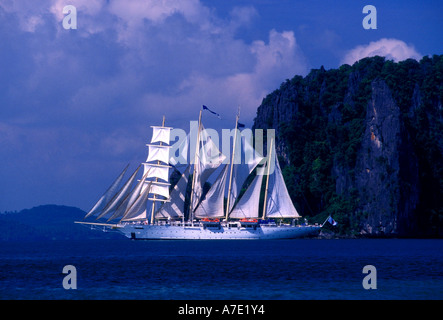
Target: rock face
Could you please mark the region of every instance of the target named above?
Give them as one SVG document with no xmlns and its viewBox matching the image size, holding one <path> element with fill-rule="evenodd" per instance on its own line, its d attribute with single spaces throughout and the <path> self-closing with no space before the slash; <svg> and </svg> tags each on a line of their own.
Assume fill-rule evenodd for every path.
<svg viewBox="0 0 443 320">
<path fill-rule="evenodd" d="M 362 219 L 361 232 L 371 234 L 376 233 L 389 234 L 394 233 L 407 234 L 411 232 L 414 217 L 413 213 L 417 206 L 419 185 L 418 172 L 418 161 L 411 144 L 410 138 L 400 118 L 401 114 L 400 109 L 394 100 L 387 84 L 382 80 L 374 80 L 372 84 L 372 96 L 368 103 L 365 122 L 365 130 L 360 148 L 358 152 L 355 170 L 355 186 L 359 191 L 361 210 L 367 214 L 367 219 Z M 337 183 L 337 190 L 345 190 L 347 186 L 341 186 Z"/>
<path fill-rule="evenodd" d="M 313 70 L 304 78 L 297 76 L 283 83 L 279 89 L 267 96 L 259 107 L 254 124 L 255 128 L 275 128 L 277 137 L 277 152 L 284 169 L 285 178 L 294 203 L 303 216 L 310 216 L 319 222 L 331 213 L 339 223 L 340 232 L 350 234 L 412 236 L 443 236 L 443 144 L 443 114 L 442 110 L 443 90 L 443 56 L 435 56 L 421 61 L 407 60 L 396 64 L 378 57 L 364 59 L 352 66 L 345 65 L 336 70 Z"/>
</svg>

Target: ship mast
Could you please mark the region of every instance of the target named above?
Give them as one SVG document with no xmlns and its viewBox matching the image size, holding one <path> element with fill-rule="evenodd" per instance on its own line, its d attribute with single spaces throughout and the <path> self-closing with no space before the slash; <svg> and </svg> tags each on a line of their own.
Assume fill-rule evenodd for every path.
<svg viewBox="0 0 443 320">
<path fill-rule="evenodd" d="M 193 222 L 193 200 L 195 183 L 196 175 L 196 167 L 197 159 L 199 152 L 199 142 L 200 138 L 201 124 L 202 110 L 200 110 L 199 115 L 199 123 L 197 136 L 196 149 L 194 157 L 194 162 L 193 175 L 191 191 L 190 200 L 189 211 L 189 215 L 188 220 L 190 220 L 192 224 Z"/>
<path fill-rule="evenodd" d="M 263 212 L 262 219 L 265 220 L 266 218 L 267 197 L 268 192 L 269 178 L 270 172 L 270 168 L 272 159 L 273 141 L 275 140 L 271 139 L 270 145 L 270 149 L 268 157 L 267 166 L 267 173 L 265 191 L 263 208 Z"/>
<path fill-rule="evenodd" d="M 151 219 L 150 223 L 153 224 L 155 219 L 155 213 L 154 215 L 156 199 L 156 195 L 154 192 L 152 201 L 153 201 L 151 212 Z M 162 123 L 162 127 L 166 126 L 165 125 L 165 116 L 163 116 Z M 159 160 L 157 160 L 157 165 L 161 165 L 161 161 Z M 158 182 L 158 177 L 156 177 L 155 180 L 155 182 Z M 160 142 L 160 146 L 163 146 L 163 142 Z"/>
<path fill-rule="evenodd" d="M 233 149 L 231 162 L 230 173 L 228 189 L 228 193 L 226 209 L 226 213 L 225 217 L 226 221 L 228 221 L 231 192 L 232 183 L 233 167 L 236 146 L 237 134 L 238 123 L 240 111 L 239 109 L 236 116 L 236 121 L 234 134 Z"/>
</svg>

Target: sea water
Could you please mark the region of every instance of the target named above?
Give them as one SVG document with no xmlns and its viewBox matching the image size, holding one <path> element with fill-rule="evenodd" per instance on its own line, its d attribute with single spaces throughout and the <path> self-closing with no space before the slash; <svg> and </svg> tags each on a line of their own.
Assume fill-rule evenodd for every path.
<svg viewBox="0 0 443 320">
<path fill-rule="evenodd" d="M 30 242 L 3 242 L 0 249 L 0 299 L 89 299 L 226 300 L 359 299 L 443 299 L 443 240 L 427 239 L 353 239 L 325 240 L 311 239 L 248 241 L 243 240 L 209 241 L 190 240 L 178 241 L 170 240 L 134 241 L 125 238 L 109 240 L 54 241 Z M 75 276 L 76 289 L 65 289 L 64 278 Z M 63 273 L 64 266 L 73 266 L 76 272 L 71 274 Z M 374 266 L 371 273 L 363 272 L 366 266 Z M 369 278 L 373 289 L 364 287 Z"/>
</svg>

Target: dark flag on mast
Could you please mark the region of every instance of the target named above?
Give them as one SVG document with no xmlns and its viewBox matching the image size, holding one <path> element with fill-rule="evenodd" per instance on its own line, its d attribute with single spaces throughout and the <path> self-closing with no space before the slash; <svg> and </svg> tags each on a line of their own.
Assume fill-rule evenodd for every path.
<svg viewBox="0 0 443 320">
<path fill-rule="evenodd" d="M 220 119 L 221 119 L 221 118 L 220 114 L 217 113 L 209 109 L 207 106 L 203 105 L 202 108 L 203 106 L 203 110 L 207 110 L 211 113 L 215 115 Z"/>
</svg>

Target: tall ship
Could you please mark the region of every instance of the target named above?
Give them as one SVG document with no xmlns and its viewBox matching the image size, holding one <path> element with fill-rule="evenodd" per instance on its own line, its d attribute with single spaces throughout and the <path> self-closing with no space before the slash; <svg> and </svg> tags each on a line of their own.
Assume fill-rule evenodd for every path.
<svg viewBox="0 0 443 320">
<path fill-rule="evenodd" d="M 175 152 L 171 152 L 170 137 L 172 128 L 165 126 L 165 117 L 161 126 L 151 126 L 153 131 L 151 141 L 147 146 L 149 150 L 148 156 L 127 179 L 123 179 L 130 165 L 125 168 L 82 220 L 75 222 L 107 231 L 116 231 L 133 240 L 172 239 L 282 239 L 299 238 L 318 234 L 322 225 L 309 225 L 298 213 L 291 200 L 276 156 L 274 139 L 269 140 L 266 158 L 259 154 L 253 147 L 252 139 L 248 139 L 239 130 L 239 113 L 237 113 L 232 145 L 232 152 L 228 158 L 221 152 L 202 123 L 202 110 L 200 110 L 197 133 L 190 132 L 177 149 L 180 153 L 190 154 L 190 164 L 179 166 Z M 193 148 L 191 139 L 195 139 Z"/>
</svg>

